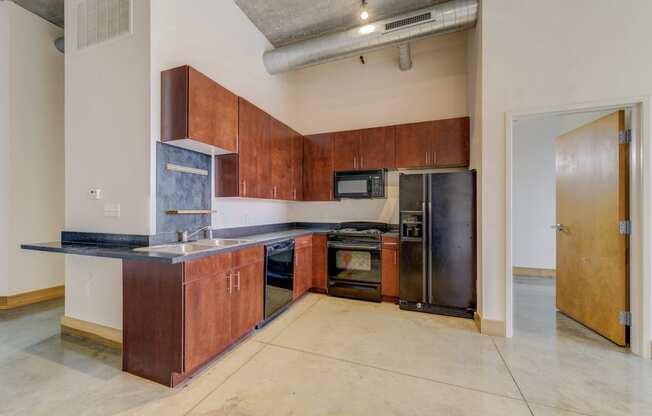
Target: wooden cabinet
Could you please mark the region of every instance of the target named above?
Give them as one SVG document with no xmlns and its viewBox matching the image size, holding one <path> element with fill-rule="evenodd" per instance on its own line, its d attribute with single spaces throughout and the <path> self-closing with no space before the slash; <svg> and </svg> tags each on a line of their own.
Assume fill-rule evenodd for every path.
<svg viewBox="0 0 652 416">
<path fill-rule="evenodd" d="M 398 168 L 413 168 L 434 167 L 434 160 L 431 154 L 435 128 L 434 122 L 424 122 L 422 123 L 415 123 L 396 126 L 396 164 Z"/>
<path fill-rule="evenodd" d="M 293 299 L 296 299 L 309 290 L 312 286 L 312 236 L 306 236 L 295 239 L 295 269 L 294 278 Z"/>
<path fill-rule="evenodd" d="M 271 159 L 272 163 L 271 170 L 272 199 L 289 200 L 293 199 L 292 184 L 293 174 L 291 166 L 292 162 L 293 133 L 291 129 L 276 119 L 271 119 Z"/>
<path fill-rule="evenodd" d="M 238 97 L 195 69 L 187 65 L 161 72 L 161 141 L 177 141 L 189 139 L 232 152 L 237 152 L 238 120 Z"/>
<path fill-rule="evenodd" d="M 332 162 L 334 171 L 349 171 L 358 169 L 359 161 L 360 132 L 356 130 L 354 131 L 348 131 L 333 133 L 332 137 L 333 147 Z"/>
<path fill-rule="evenodd" d="M 303 176 L 303 200 L 310 201 L 329 201 L 333 199 L 333 175 L 332 154 L 333 150 L 331 134 L 316 134 L 318 135 L 306 136 L 304 141 L 303 162 L 304 175 Z"/>
<path fill-rule="evenodd" d="M 254 329 L 255 325 L 263 319 L 263 264 L 264 255 L 262 246 L 256 246 L 231 253 L 221 254 L 177 265 L 123 261 L 123 304 L 124 311 L 123 370 L 169 386 L 175 386 L 240 338 Z"/>
<path fill-rule="evenodd" d="M 239 98 L 239 138 L 238 161 L 239 183 L 239 196 L 246 197 L 271 197 L 270 177 L 271 159 L 269 142 L 270 132 L 270 118 L 267 114 L 244 99 Z"/>
<path fill-rule="evenodd" d="M 399 244 L 397 238 L 391 238 L 383 237 L 382 243 L 381 266 L 382 273 L 381 280 L 381 288 L 382 296 L 395 301 L 399 296 Z"/>
<path fill-rule="evenodd" d="M 299 201 L 303 200 L 303 177 L 304 173 L 303 162 L 303 150 L 304 152 L 303 136 L 293 131 L 291 154 L 291 169 L 292 175 L 291 188 L 292 200 Z"/>
<path fill-rule="evenodd" d="M 326 293 L 328 282 L 328 270 L 327 235 L 318 235 L 313 235 L 312 250 L 312 283 L 311 285 L 314 290 L 318 292 Z"/>
<path fill-rule="evenodd" d="M 396 168 L 416 168 L 435 167 L 439 168 L 452 167 L 463 167 L 468 166 L 470 149 L 469 139 L 470 121 L 469 117 L 458 118 L 417 123 L 396 126 Z"/>
<path fill-rule="evenodd" d="M 470 117 L 463 117 L 461 118 L 439 120 L 434 122 L 434 130 L 433 151 L 436 167 L 465 167 L 469 165 L 470 151 Z"/>
<path fill-rule="evenodd" d="M 333 133 L 333 171 L 339 171 L 367 170 L 395 168 L 395 130 L 393 126 L 383 127 L 348 131 Z"/>
</svg>

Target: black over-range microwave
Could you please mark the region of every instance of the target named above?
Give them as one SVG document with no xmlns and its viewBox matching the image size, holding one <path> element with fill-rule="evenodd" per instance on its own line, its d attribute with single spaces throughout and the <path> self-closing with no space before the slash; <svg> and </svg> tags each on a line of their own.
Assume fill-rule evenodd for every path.
<svg viewBox="0 0 652 416">
<path fill-rule="evenodd" d="M 339 172 L 334 173 L 334 195 L 335 199 L 346 198 L 356 198 L 360 199 L 367 198 L 385 198 L 385 170 L 380 170 L 357 171 Z"/>
</svg>

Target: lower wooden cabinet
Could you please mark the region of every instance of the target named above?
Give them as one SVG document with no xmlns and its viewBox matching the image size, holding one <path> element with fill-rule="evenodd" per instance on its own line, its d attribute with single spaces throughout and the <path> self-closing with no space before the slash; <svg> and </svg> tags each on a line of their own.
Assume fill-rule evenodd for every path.
<svg viewBox="0 0 652 416">
<path fill-rule="evenodd" d="M 312 236 L 307 236 L 298 238 L 295 241 L 295 264 L 293 296 L 295 300 L 309 290 L 312 286 L 312 265 L 313 263 Z"/>
<path fill-rule="evenodd" d="M 314 290 L 319 292 L 326 293 L 328 281 L 328 270 L 327 235 L 318 235 L 313 235 L 312 260 L 312 283 L 311 285 Z"/>
<path fill-rule="evenodd" d="M 168 386 L 175 386 L 249 332 L 263 319 L 263 266 L 264 254 L 262 245 L 230 253 L 221 254 L 177 265 L 127 261 L 123 261 L 123 370 Z"/>
<path fill-rule="evenodd" d="M 391 299 L 395 299 L 399 297 L 399 250 L 398 239 L 394 238 L 388 238 L 384 237 L 382 243 L 381 266 L 382 273 L 381 282 L 381 292 L 383 297 Z"/>
</svg>

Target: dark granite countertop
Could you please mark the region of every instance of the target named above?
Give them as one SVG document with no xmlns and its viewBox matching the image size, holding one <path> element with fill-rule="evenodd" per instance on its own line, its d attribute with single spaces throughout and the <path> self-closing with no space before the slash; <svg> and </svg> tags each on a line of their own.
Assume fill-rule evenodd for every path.
<svg viewBox="0 0 652 416">
<path fill-rule="evenodd" d="M 135 246 L 108 244 L 65 242 L 56 242 L 29 244 L 20 245 L 22 249 L 47 252 L 127 260 L 134 261 L 148 261 L 175 264 L 198 259 L 218 254 L 235 251 L 252 246 L 271 243 L 312 234 L 324 234 L 331 230 L 321 228 L 295 228 L 286 230 L 234 237 L 230 239 L 248 240 L 248 243 L 227 247 L 210 248 L 205 251 L 184 255 L 165 253 L 158 253 L 134 251 Z"/>
</svg>

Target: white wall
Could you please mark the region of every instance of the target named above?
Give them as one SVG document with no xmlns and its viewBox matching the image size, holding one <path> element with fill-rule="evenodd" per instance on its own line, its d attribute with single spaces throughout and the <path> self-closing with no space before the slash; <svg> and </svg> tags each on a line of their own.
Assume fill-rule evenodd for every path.
<svg viewBox="0 0 652 416">
<path fill-rule="evenodd" d="M 262 60 L 262 52 L 273 47 L 248 19 L 233 1 L 195 0 L 190 8 L 185 2 L 173 0 L 158 0 L 152 3 L 151 94 L 151 129 L 153 142 L 160 137 L 160 71 L 186 64 L 191 65 L 234 93 L 245 98 L 273 116 L 298 130 L 294 101 L 291 94 L 291 85 L 288 75 L 271 76 L 265 70 Z M 214 199 L 214 208 L 217 212 L 213 217 L 213 226 L 221 228 L 248 225 L 288 222 L 287 203 L 252 199 L 221 199 Z"/>
<path fill-rule="evenodd" d="M 559 136 L 561 120 L 558 115 L 539 117 L 533 117 L 516 121 L 514 125 L 513 158 L 513 267 L 556 269 L 556 231 L 549 226 L 556 223 L 556 180 L 554 139 Z"/>
<path fill-rule="evenodd" d="M 484 182 L 482 222 L 484 238 L 483 242 L 484 318 L 505 320 L 506 273 L 505 266 L 506 239 L 505 232 L 505 112 L 561 105 L 570 105 L 622 97 L 649 95 L 652 91 L 652 58 L 648 45 L 652 32 L 648 17 L 652 15 L 652 2 L 645 0 L 630 0 L 625 7 L 619 7 L 609 0 L 581 0 L 570 2 L 562 0 L 494 0 L 483 2 L 483 63 L 485 72 L 482 158 Z"/>
<path fill-rule="evenodd" d="M 150 0 L 133 1 L 133 34 L 79 51 L 75 50 L 76 27 L 74 0 L 66 0 L 65 108 L 66 176 L 66 231 L 77 231 L 136 234 L 149 234 L 154 224 L 151 200 L 155 191 L 150 174 L 153 162 L 150 127 Z M 66 315 L 116 328 L 122 327 L 122 294 L 121 261 L 71 256 L 66 256 Z M 121 214 L 119 218 L 103 216 L 105 203 L 120 204 Z M 102 188 L 103 200 L 95 201 L 89 199 L 88 190 L 95 187 Z"/>
<path fill-rule="evenodd" d="M 61 29 L 11 2 L 2 2 L 4 36 L 1 59 L 4 68 L 1 87 L 4 103 L 1 110 L 6 121 L 3 141 L 2 207 L 1 211 L 3 226 L 0 235 L 7 239 L 5 243 L 2 278 L 7 282 L 1 290 L 6 296 L 62 285 L 64 280 L 64 262 L 61 256 L 27 252 L 20 249 L 21 242 L 56 241 L 63 226 L 64 210 L 64 135 L 63 131 L 64 111 L 64 59 L 62 54 L 54 48 L 53 41 L 63 33 Z"/>
<path fill-rule="evenodd" d="M 8 276 L 8 239 L 9 231 L 8 227 L 9 221 L 9 148 L 10 129 L 9 122 L 9 49 L 9 6 L 7 1 L 0 1 L 0 294 L 7 294 L 9 289 Z"/>
<path fill-rule="evenodd" d="M 413 68 L 409 71 L 400 71 L 398 67 L 398 48 L 391 48 L 365 54 L 366 65 L 362 65 L 358 58 L 353 58 L 298 70 L 291 73 L 293 90 L 298 112 L 299 131 L 304 134 L 310 134 L 389 125 L 464 116 L 468 115 L 467 98 L 467 35 L 462 32 L 412 42 Z M 289 215 L 291 221 L 312 221 L 335 222 L 353 220 L 386 221 L 398 224 L 398 174 L 392 171 L 388 176 L 387 198 L 376 200 L 345 200 L 337 202 L 303 202 L 290 204 Z"/>
</svg>

